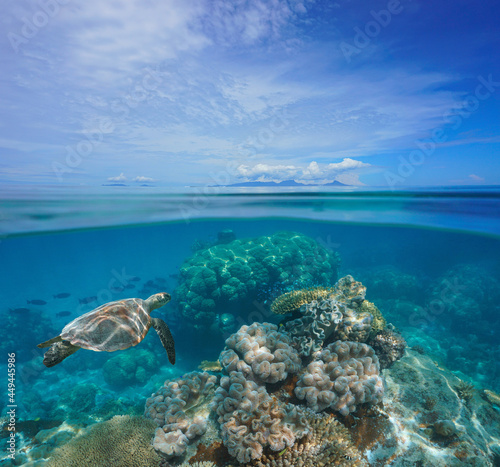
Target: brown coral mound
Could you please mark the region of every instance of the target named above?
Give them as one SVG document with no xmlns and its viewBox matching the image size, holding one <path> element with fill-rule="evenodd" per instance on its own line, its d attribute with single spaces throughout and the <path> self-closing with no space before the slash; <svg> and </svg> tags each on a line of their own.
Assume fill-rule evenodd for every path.
<svg viewBox="0 0 500 467">
<path fill-rule="evenodd" d="M 302 305 L 303 305 L 322 298 L 326 298 L 330 295 L 335 292 L 334 288 L 317 287 L 313 288 L 309 288 L 288 292 L 275 299 L 271 305 L 271 312 L 278 314 L 286 314 L 299 310 Z"/>
<path fill-rule="evenodd" d="M 395 361 L 399 360 L 404 356 L 406 345 L 405 339 L 399 334 L 389 329 L 385 329 L 378 332 L 368 343 L 375 351 L 375 352 L 378 357 L 381 369 L 386 369 L 393 365 Z"/>
<path fill-rule="evenodd" d="M 283 453 L 277 453 L 266 455 L 256 462 L 247 465 L 257 467 L 312 467 L 331 466 L 352 467 L 368 465 L 354 445 L 347 429 L 335 419 L 333 415 L 317 414 L 310 414 L 308 420 L 312 429 L 311 433 Z"/>
<path fill-rule="evenodd" d="M 121 416 L 116 416 L 109 420 L 92 426 L 84 434 L 73 439 L 66 444 L 56 449 L 47 464 L 48 467 L 91 467 L 102 466 L 125 467 L 149 467 L 158 466 L 161 459 L 151 446 L 151 442 L 156 426 L 154 422 L 141 417 Z"/>
</svg>

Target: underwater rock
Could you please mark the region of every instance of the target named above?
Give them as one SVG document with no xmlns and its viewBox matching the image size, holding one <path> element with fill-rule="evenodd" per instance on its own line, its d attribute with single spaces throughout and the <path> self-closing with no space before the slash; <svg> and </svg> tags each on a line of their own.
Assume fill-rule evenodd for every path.
<svg viewBox="0 0 500 467">
<path fill-rule="evenodd" d="M 180 269 L 179 284 L 174 293 L 180 308 L 181 314 L 190 327 L 198 331 L 207 330 L 213 325 L 217 314 L 230 313 L 245 320 L 254 309 L 253 301 L 257 299 L 260 291 L 271 289 L 277 284 L 284 289 L 294 284 L 310 285 L 317 284 L 328 284 L 336 280 L 339 263 L 338 255 L 328 250 L 312 239 L 300 233 L 288 232 L 279 232 L 272 235 L 249 239 L 238 239 L 226 244 L 220 244 L 198 250 L 193 256 L 185 261 Z"/>
<path fill-rule="evenodd" d="M 366 344 L 344 341 L 338 341 L 331 344 L 318 354 L 315 360 L 308 365 L 305 373 L 299 378 L 294 394 L 300 399 L 306 401 L 308 407 L 318 412 L 328 408 L 335 410 L 345 416 L 357 410 L 357 405 L 366 403 L 371 404 L 377 404 L 382 400 L 384 389 L 383 381 L 379 375 L 379 362 L 374 350 Z"/>
<path fill-rule="evenodd" d="M 452 420 L 439 420 L 434 423 L 434 431 L 438 434 L 445 437 L 449 437 L 460 434 L 460 432 Z"/>
</svg>

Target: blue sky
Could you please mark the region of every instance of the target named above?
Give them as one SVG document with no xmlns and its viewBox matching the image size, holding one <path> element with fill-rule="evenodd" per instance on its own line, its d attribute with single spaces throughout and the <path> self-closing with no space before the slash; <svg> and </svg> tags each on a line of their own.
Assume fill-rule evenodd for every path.
<svg viewBox="0 0 500 467">
<path fill-rule="evenodd" d="M 19 0 L 2 5 L 0 52 L 2 64 L 0 75 L 0 182 L 88 185 L 115 183 L 175 186 L 294 179 L 309 183 L 339 180 L 345 183 L 395 187 L 435 185 L 498 184 L 500 180 L 500 4 L 496 1 L 337 0 L 167 0 L 163 1 Z"/>
</svg>

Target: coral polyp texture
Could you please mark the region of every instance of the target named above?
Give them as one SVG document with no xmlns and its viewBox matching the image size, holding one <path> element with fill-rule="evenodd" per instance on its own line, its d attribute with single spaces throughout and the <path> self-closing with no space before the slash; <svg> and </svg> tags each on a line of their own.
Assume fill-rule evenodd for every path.
<svg viewBox="0 0 500 467">
<path fill-rule="evenodd" d="M 390 329 L 383 329 L 377 333 L 374 337 L 370 339 L 368 343 L 375 351 L 379 359 L 380 367 L 382 369 L 389 368 L 396 361 L 402 358 L 404 354 L 406 346 L 406 341 L 401 335 Z"/>
<path fill-rule="evenodd" d="M 161 459 L 150 446 L 150 440 L 155 428 L 154 423 L 141 417 L 121 416 L 115 416 L 110 420 L 93 425 L 81 435 L 75 437 L 69 442 L 54 450 L 49 461 L 43 464 L 52 467 L 65 467 L 80 466 L 84 467 L 107 466 L 153 467 L 158 466 Z"/>
<path fill-rule="evenodd" d="M 211 400 L 217 379 L 216 377 L 207 373 L 192 372 L 185 375 L 180 379 L 172 381 L 166 381 L 163 387 L 146 400 L 145 416 L 154 420 L 160 426 L 156 430 L 153 443 L 153 447 L 167 457 L 181 456 L 186 450 L 191 440 L 204 434 L 207 426 L 208 409 L 204 414 L 200 407 L 203 403 Z"/>
<path fill-rule="evenodd" d="M 300 378 L 295 389 L 295 395 L 300 399 L 306 401 L 308 407 L 315 411 L 321 411 L 327 408 L 334 410 L 345 416 L 355 411 L 360 404 L 375 404 L 382 401 L 384 390 L 384 385 L 379 373 L 380 369 L 378 359 L 374 351 L 370 346 L 361 343 L 344 341 L 337 341 L 320 352 L 315 360 L 308 365 L 306 371 Z"/>
<path fill-rule="evenodd" d="M 267 323 L 254 323 L 249 326 L 245 325 L 241 327 L 239 331 L 230 336 L 226 341 L 226 349 L 220 355 L 219 359 L 224 369 L 229 373 L 236 371 L 265 383 L 274 383 L 285 380 L 289 373 L 297 373 L 301 368 L 301 360 L 296 350 L 290 345 L 291 341 L 287 334 L 278 330 L 278 326 Z"/>
<path fill-rule="evenodd" d="M 332 416 L 334 415 L 307 413 L 307 419 L 311 428 L 309 433 L 298 443 L 284 452 L 263 455 L 261 459 L 250 465 L 257 467 L 288 467 L 292 466 L 309 467 L 329 466 L 352 467 L 359 467 L 369 465 L 355 446 L 347 429 Z"/>
<path fill-rule="evenodd" d="M 218 322 L 217 317 L 225 313 L 246 317 L 252 309 L 252 302 L 258 298 L 258 293 L 275 287 L 284 288 L 300 283 L 302 287 L 317 284 L 329 284 L 336 280 L 339 263 L 338 255 L 321 246 L 313 239 L 299 233 L 291 232 L 279 232 L 270 236 L 247 239 L 237 239 L 224 244 L 218 244 L 198 250 L 195 254 L 184 262 L 180 269 L 179 285 L 175 292 L 182 315 L 194 329 L 203 330 Z M 225 332 L 234 332 L 226 327 Z"/>
<path fill-rule="evenodd" d="M 302 356 L 308 356 L 319 350 L 330 340 L 344 340 L 364 342 L 381 330 L 385 328 L 386 322 L 379 310 L 374 304 L 365 300 L 366 289 L 361 283 L 354 280 L 352 276 L 345 276 L 336 283 L 334 287 L 299 291 L 297 296 L 309 298 L 311 295 L 320 297 L 302 305 L 296 313 L 299 317 L 285 323 L 285 328 L 292 338 L 292 342 Z M 291 301 L 296 303 L 291 292 L 283 295 L 273 302 L 274 309 L 292 309 L 295 305 L 285 305 Z"/>
<path fill-rule="evenodd" d="M 220 386 L 216 391 L 212 406 L 218 416 L 218 420 L 221 425 L 221 437 L 230 454 L 242 463 L 261 458 L 266 445 L 274 451 L 280 451 L 293 445 L 296 439 L 301 437 L 309 431 L 309 426 L 305 417 L 299 408 L 291 404 L 285 404 L 268 394 L 265 387 L 247 378 L 241 373 L 233 371 L 230 375 L 222 378 Z"/>
<path fill-rule="evenodd" d="M 323 299 L 334 293 L 335 289 L 330 287 L 315 287 L 313 288 L 307 288 L 299 290 L 294 290 L 283 294 L 276 298 L 271 305 L 271 312 L 278 314 L 285 314 L 294 312 L 299 310 L 302 305 L 309 303 L 313 301 Z"/>
</svg>

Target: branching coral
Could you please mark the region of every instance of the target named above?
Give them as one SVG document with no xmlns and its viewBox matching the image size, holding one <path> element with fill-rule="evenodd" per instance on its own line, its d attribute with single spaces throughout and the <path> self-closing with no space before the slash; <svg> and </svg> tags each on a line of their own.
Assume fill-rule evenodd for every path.
<svg viewBox="0 0 500 467">
<path fill-rule="evenodd" d="M 180 379 L 172 381 L 166 381 L 164 386 L 146 401 L 145 416 L 153 419 L 160 428 L 156 430 L 153 444 L 154 448 L 168 457 L 178 456 L 184 453 L 190 441 L 196 437 L 202 435 L 206 430 L 208 411 L 205 416 L 201 415 L 200 405 L 208 402 L 214 391 L 216 377 L 207 373 L 192 372 L 185 375 Z M 195 406 L 197 410 L 195 414 L 192 410 Z"/>
<path fill-rule="evenodd" d="M 308 423 L 300 409 L 291 404 L 284 404 L 267 393 L 265 387 L 247 378 L 241 373 L 234 371 L 227 376 L 222 378 L 220 386 L 217 390 L 211 407 L 218 414 L 218 420 L 221 425 L 221 434 L 223 441 L 229 452 L 233 456 L 240 462 L 248 462 L 254 459 L 258 459 L 262 456 L 264 447 L 269 446 L 272 451 L 280 451 L 293 445 L 296 439 L 301 437 L 309 431 Z"/>
<path fill-rule="evenodd" d="M 469 402 L 473 397 L 476 390 L 473 384 L 468 382 L 462 381 L 460 381 L 455 387 L 456 390 L 460 398 L 466 402 Z"/>
<path fill-rule="evenodd" d="M 180 282 L 175 292 L 180 308 L 182 316 L 190 321 L 190 325 L 196 329 L 208 329 L 215 321 L 216 314 L 229 313 L 234 314 L 237 309 L 240 316 L 246 316 L 250 310 L 249 307 L 257 297 L 259 290 L 272 287 L 277 284 L 284 288 L 296 283 L 305 285 L 317 283 L 327 284 L 336 279 L 339 262 L 338 255 L 324 248 L 314 240 L 302 234 L 291 232 L 279 232 L 274 235 L 242 240 L 238 239 L 225 244 L 219 244 L 197 251 L 192 257 L 185 261 L 180 270 Z"/>
<path fill-rule="evenodd" d="M 289 373 L 297 373 L 301 367 L 301 362 L 296 350 L 291 346 L 289 337 L 284 333 L 278 330 L 278 326 L 267 323 L 255 323 L 249 326 L 243 325 L 239 331 L 231 335 L 226 341 L 226 349 L 220 355 L 219 359 L 226 372 L 238 371 L 246 376 L 250 375 L 258 381 L 266 383 L 274 383 L 285 380 Z"/>
<path fill-rule="evenodd" d="M 356 410 L 357 405 L 365 403 L 375 404 L 382 400 L 384 388 L 382 380 L 379 375 L 379 364 L 378 359 L 373 349 L 367 345 L 355 342 L 338 341 L 326 347 L 321 353 L 319 353 L 316 360 L 309 364 L 306 371 L 300 378 L 295 389 L 295 395 L 302 400 L 306 400 L 307 406 L 316 411 L 321 411 L 328 408 L 338 411 L 344 416 Z"/>
</svg>

